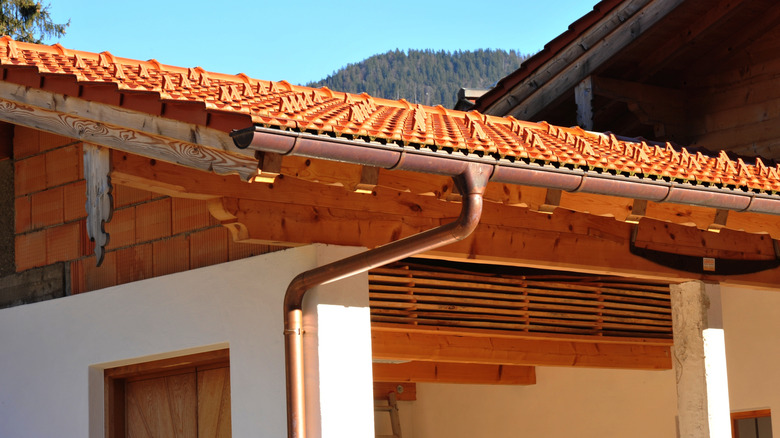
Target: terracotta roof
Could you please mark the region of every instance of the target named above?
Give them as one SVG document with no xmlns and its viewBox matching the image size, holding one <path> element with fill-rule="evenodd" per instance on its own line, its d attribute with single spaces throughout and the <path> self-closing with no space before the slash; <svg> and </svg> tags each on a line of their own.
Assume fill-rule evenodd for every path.
<svg viewBox="0 0 780 438">
<path fill-rule="evenodd" d="M 403 100 L 395 101 L 332 91 L 326 88 L 315 89 L 278 82 L 252 79 L 245 75 L 229 75 L 207 72 L 199 68 L 185 68 L 163 65 L 154 60 L 140 61 L 116 57 L 107 52 L 98 54 L 65 49 L 59 45 L 50 46 L 20 43 L 3 36 L 0 40 L 0 66 L 4 81 L 75 95 L 85 99 L 101 100 L 100 94 L 89 92 L 90 87 L 111 85 L 117 93 L 127 96 L 142 94 L 153 97 L 164 104 L 190 103 L 198 105 L 210 117 L 193 117 L 210 126 L 219 118 L 211 115 L 236 115 L 242 118 L 218 126 L 224 130 L 248 128 L 252 123 L 261 126 L 407 145 L 441 152 L 532 163 L 559 168 L 578 168 L 588 171 L 617 174 L 700 185 L 722 186 L 773 194 L 780 192 L 780 166 L 760 159 L 742 159 L 723 152 L 714 153 L 701 149 L 686 149 L 667 144 L 653 144 L 634 139 L 620 139 L 610 134 L 586 132 L 578 128 L 568 128 L 484 115 L 477 112 L 464 112 L 412 104 Z M 63 86 L 61 81 L 49 81 L 53 78 L 71 78 L 79 86 Z M 127 106 L 130 99 L 115 99 L 114 105 Z"/>
</svg>

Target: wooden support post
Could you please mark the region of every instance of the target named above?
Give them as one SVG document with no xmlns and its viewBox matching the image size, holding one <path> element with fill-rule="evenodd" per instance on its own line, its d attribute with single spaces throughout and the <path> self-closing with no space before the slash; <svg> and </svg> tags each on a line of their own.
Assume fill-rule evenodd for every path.
<svg viewBox="0 0 780 438">
<path fill-rule="evenodd" d="M 591 76 L 586 76 L 575 88 L 575 99 L 577 107 L 577 125 L 586 130 L 593 130 L 593 116 L 592 105 L 593 89 Z"/>
<path fill-rule="evenodd" d="M 86 226 L 89 238 L 95 242 L 96 265 L 101 266 L 109 237 L 104 228 L 105 224 L 111 220 L 113 204 L 111 192 L 112 188 L 109 174 L 111 170 L 110 157 L 110 151 L 106 148 L 102 148 L 92 144 L 84 143 L 83 148 L 84 172 L 86 183 L 86 192 L 87 200 L 86 204 L 87 214 Z"/>
<path fill-rule="evenodd" d="M 725 349 L 720 298 L 720 289 L 718 285 L 706 285 L 698 280 L 671 286 L 671 300 L 674 331 L 673 364 L 676 373 L 678 412 L 678 436 L 694 438 L 722 438 L 731 437 L 729 404 Z"/>
</svg>

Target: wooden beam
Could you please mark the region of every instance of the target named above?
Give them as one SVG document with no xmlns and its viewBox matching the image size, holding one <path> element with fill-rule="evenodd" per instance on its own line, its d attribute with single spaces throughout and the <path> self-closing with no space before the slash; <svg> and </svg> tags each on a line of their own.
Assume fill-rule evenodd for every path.
<svg viewBox="0 0 780 438">
<path fill-rule="evenodd" d="M 110 151 L 85 142 L 83 146 L 84 175 L 86 182 L 86 195 L 87 199 L 86 206 L 87 214 L 86 229 L 90 240 L 95 243 L 96 266 L 101 266 L 109 236 L 105 231 L 105 224 L 109 222 L 113 212 L 112 187 L 109 175 L 111 167 L 110 162 Z"/>
<path fill-rule="evenodd" d="M 575 100 L 577 108 L 577 125 L 586 130 L 593 130 L 593 112 L 592 103 L 593 93 L 592 76 L 588 76 L 575 86 Z"/>
<path fill-rule="evenodd" d="M 524 335 L 514 336 L 503 333 L 493 336 L 465 331 L 440 330 L 435 327 L 409 326 L 388 327 L 372 325 L 372 346 L 374 359 L 446 362 L 477 364 L 534 366 L 574 366 L 608 368 L 663 370 L 672 369 L 670 345 L 659 345 L 603 342 L 598 336 L 588 340 L 583 337 L 574 338 L 546 336 L 535 339 Z"/>
<path fill-rule="evenodd" d="M 227 133 L 203 126 L 183 122 L 163 117 L 130 110 L 119 107 L 27 87 L 9 82 L 0 82 L 0 98 L 22 104 L 92 120 L 96 120 L 128 129 L 157 135 L 178 141 L 202 145 L 215 149 L 239 154 L 249 158 L 253 158 L 253 151 L 243 150 L 236 147 L 231 138 Z M 247 120 L 247 127 L 251 126 L 251 120 Z"/>
<path fill-rule="evenodd" d="M 164 183 L 167 193 L 175 196 L 178 189 L 182 196 L 215 199 L 224 215 L 222 219 L 230 223 L 239 239 L 249 242 L 284 245 L 320 243 L 374 247 L 452 221 L 459 214 L 460 204 L 385 187 L 393 184 L 394 172 L 382 173 L 382 185 L 377 186 L 372 196 L 353 193 L 343 188 L 314 183 L 290 177 L 278 178 L 274 184 L 248 184 L 233 176 L 221 176 L 200 172 L 115 152 L 113 179 L 146 178 L 151 182 L 150 191 Z M 672 282 L 706 278 L 699 275 L 657 265 L 629 252 L 633 225 L 609 217 L 599 216 L 559 208 L 551 215 L 537 213 L 526 207 L 512 207 L 486 202 L 481 222 L 472 236 L 465 240 L 424 255 L 443 259 L 597 273 L 609 272 L 614 274 L 655 278 Z M 647 216 L 654 217 L 656 210 L 664 217 L 700 223 L 704 229 L 712 222 L 713 209 L 650 203 Z M 755 230 L 778 230 L 779 217 L 736 212 L 729 216 L 729 226 Z M 780 270 L 727 278 L 731 282 L 737 280 L 755 286 L 773 287 L 780 282 Z M 600 206 L 610 205 L 603 197 L 564 193 L 561 202 L 566 208 L 568 200 L 579 196 L 599 202 L 581 205 L 589 212 L 603 212 Z M 670 234 L 680 226 L 694 233 L 716 234 L 683 225 L 670 224 L 670 228 L 656 232 Z M 620 207 L 624 219 L 631 200 L 624 200 Z M 235 198 L 220 198 L 229 192 Z M 720 277 L 707 276 L 710 281 Z M 543 200 L 544 188 L 539 197 Z"/>
<path fill-rule="evenodd" d="M 556 56 L 534 74 L 515 86 L 507 96 L 488 110 L 490 114 L 510 114 L 522 120 L 534 120 L 537 113 L 573 88 L 577 84 L 642 34 L 636 29 L 648 29 L 680 4 L 683 0 L 664 0 L 646 1 L 636 0 L 629 2 L 592 27 L 591 31 L 576 40 L 565 49 L 561 55 Z"/>
<path fill-rule="evenodd" d="M 387 400 L 390 393 L 394 393 L 397 400 L 404 401 L 414 401 L 417 399 L 416 394 L 416 384 L 408 382 L 374 382 L 373 386 L 374 400 Z"/>
<path fill-rule="evenodd" d="M 144 189 L 171 196 L 204 199 L 219 198 L 227 194 L 237 198 L 268 201 L 307 203 L 314 202 L 323 207 L 340 207 L 348 199 L 358 203 L 373 202 L 378 199 L 354 196 L 345 198 L 343 186 L 350 190 L 359 182 L 363 166 L 286 156 L 283 161 L 282 176 L 272 187 L 248 184 L 233 176 L 222 176 L 196 171 L 115 150 L 112 177 L 115 183 Z M 554 200 L 560 208 L 603 216 L 610 216 L 620 221 L 625 220 L 634 213 L 631 199 L 592 194 L 560 192 L 560 199 L 553 198 L 547 189 L 507 184 L 489 183 L 485 195 L 486 201 L 539 211 L 541 206 Z M 393 197 L 384 197 L 381 201 L 392 203 L 401 198 L 398 192 L 406 192 L 420 201 L 404 200 L 411 209 L 403 210 L 410 214 L 424 203 L 428 212 L 437 204 L 434 199 L 446 199 L 453 189 L 452 179 L 435 175 L 382 169 L 374 191 L 377 195 L 393 193 Z M 647 203 L 645 216 L 671 222 L 693 224 L 700 229 L 708 229 L 716 210 L 710 208 L 664 203 Z M 728 227 L 756 233 L 767 233 L 780 239 L 780 217 L 775 216 L 732 212 L 729 217 Z M 306 185 L 305 190 L 313 190 L 319 194 L 328 194 L 319 199 L 309 196 L 302 197 L 300 202 L 296 199 L 282 199 L 283 189 L 300 180 L 304 182 L 320 182 L 317 186 Z M 296 198 L 292 191 L 283 191 Z"/>
<path fill-rule="evenodd" d="M 120 150 L 155 159 L 206 171 L 212 171 L 219 174 L 239 174 L 243 180 L 249 180 L 256 172 L 257 160 L 237 153 L 214 149 L 190 142 L 177 140 L 100 121 L 20 103 L 0 97 L 0 120 Z"/>
<path fill-rule="evenodd" d="M 373 378 L 375 382 L 419 382 L 475 384 L 528 385 L 536 384 L 535 368 L 526 366 L 498 365 L 470 364 L 457 363 L 412 361 L 404 363 L 373 363 Z"/>
</svg>

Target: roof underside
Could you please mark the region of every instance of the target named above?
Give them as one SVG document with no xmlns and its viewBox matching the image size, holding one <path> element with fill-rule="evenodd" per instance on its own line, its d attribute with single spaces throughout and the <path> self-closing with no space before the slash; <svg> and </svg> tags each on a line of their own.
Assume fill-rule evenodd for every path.
<svg viewBox="0 0 780 438">
<path fill-rule="evenodd" d="M 778 72 L 777 40 L 780 35 L 780 4 L 770 0 L 705 1 L 701 0 L 625 0 L 620 2 L 602 2 L 594 7 L 594 11 L 573 24 L 569 30 L 477 101 L 475 109 L 492 114 L 510 114 L 530 120 L 543 120 L 567 126 L 577 124 L 577 107 L 575 101 L 575 86 L 586 77 L 593 77 L 592 117 L 594 130 L 608 130 L 622 135 L 689 145 L 700 145 L 744 154 L 765 156 L 764 163 L 780 158 L 777 132 L 768 125 L 776 125 L 771 80 Z M 611 47 L 603 46 L 602 41 L 609 41 Z M 626 45 L 617 48 L 619 39 Z"/>
<path fill-rule="evenodd" d="M 169 117 L 226 131 L 257 125 L 274 128 L 406 146 L 465 157 L 492 158 L 498 163 L 523 162 L 546 167 L 669 181 L 689 185 L 703 185 L 717 188 L 774 195 L 780 190 L 780 165 L 768 166 L 759 159 L 744 159 L 699 148 L 684 148 L 632 139 L 620 139 L 611 135 L 518 120 L 484 115 L 477 112 L 464 112 L 375 98 L 365 94 L 356 95 L 249 78 L 245 75 L 223 75 L 192 68 L 165 66 L 156 61 L 139 61 L 115 57 L 106 51 L 99 54 L 68 50 L 58 45 L 48 46 L 20 43 L 5 37 L 0 40 L 0 65 L 4 81 Z"/>
</svg>

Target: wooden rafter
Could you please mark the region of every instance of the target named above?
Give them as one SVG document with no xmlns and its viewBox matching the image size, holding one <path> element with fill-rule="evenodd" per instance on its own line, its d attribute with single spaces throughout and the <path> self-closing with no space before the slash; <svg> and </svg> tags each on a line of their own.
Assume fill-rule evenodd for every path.
<svg viewBox="0 0 780 438">
<path fill-rule="evenodd" d="M 313 182 L 336 187 L 307 186 L 306 190 L 315 190 L 330 194 L 322 200 L 343 197 L 344 190 L 339 185 L 353 191 L 359 185 L 363 170 L 361 166 L 295 157 L 284 157 L 281 175 L 285 176 L 274 185 L 275 191 L 255 185 L 245 184 L 237 178 L 192 171 L 182 167 L 159 162 L 152 164 L 149 159 L 135 155 L 115 152 L 113 179 L 119 184 L 132 180 L 137 187 L 172 196 L 206 199 L 220 197 L 226 194 L 243 199 L 284 202 L 283 191 L 287 186 Z M 447 199 L 453 190 L 451 179 L 441 176 L 381 169 L 376 195 L 389 193 L 388 189 L 398 192 L 407 192 L 420 200 L 416 205 L 430 204 L 435 199 Z M 634 200 L 610 196 L 561 192 L 556 205 L 563 209 L 585 212 L 601 216 L 610 216 L 622 221 L 636 214 Z M 711 208 L 648 202 L 642 216 L 675 223 L 695 224 L 695 228 L 707 230 L 717 212 Z M 542 188 L 490 183 L 485 194 L 485 199 L 494 203 L 539 210 L 542 205 L 549 204 L 548 190 Z M 780 239 L 780 217 L 748 213 L 732 212 L 728 217 L 727 228 L 756 233 L 767 233 Z M 363 195 L 349 198 L 358 203 L 373 202 L 378 199 Z M 403 195 L 397 195 L 383 199 L 388 202 Z M 309 202 L 310 197 L 303 197 L 301 203 Z M 320 204 L 330 207 L 344 204 Z M 298 199 L 288 199 L 287 202 L 295 203 Z M 409 207 L 416 208 L 405 199 Z"/>
<path fill-rule="evenodd" d="M 439 225 L 457 217 L 460 204 L 440 200 L 437 196 L 423 196 L 400 188 L 411 184 L 414 191 L 443 190 L 435 183 L 446 181 L 433 179 L 434 186 L 413 184 L 422 178 L 417 174 L 388 172 L 382 173 L 373 195 L 359 194 L 337 187 L 290 177 L 277 178 L 274 184 L 248 184 L 235 177 L 198 172 L 124 153 L 119 159 L 114 159 L 112 178 L 115 182 L 135 180 L 137 185 L 169 195 L 212 200 L 240 241 L 289 245 L 305 244 L 313 242 L 374 247 Z M 485 263 L 499 263 L 520 266 L 563 269 L 595 273 L 605 272 L 662 279 L 672 282 L 696 279 L 718 280 L 716 276 L 701 276 L 660 266 L 630 253 L 630 241 L 634 225 L 608 217 L 571 211 L 573 201 L 579 200 L 581 209 L 595 213 L 609 212 L 609 197 L 562 193 L 561 206 L 551 215 L 539 214 L 524 206 L 512 207 L 490 202 L 486 204 L 480 225 L 469 239 L 425 255 L 450 260 L 468 260 Z M 674 219 L 697 223 L 704 229 L 712 223 L 715 209 L 649 203 L 647 217 Z M 780 220 L 775 216 L 735 213 L 728 216 L 728 227 L 767 232 L 780 236 Z M 746 276 L 729 276 L 729 281 L 749 285 L 770 287 L 780 281 L 780 272 L 768 271 Z M 658 233 L 696 236 L 708 232 L 689 226 L 671 223 Z M 322 163 L 313 162 L 309 167 L 321 166 L 315 177 L 321 181 L 335 178 L 346 169 L 335 163 L 330 177 Z M 625 219 L 633 200 L 615 198 Z M 541 205 L 544 200 L 545 189 L 531 191 Z M 360 166 L 354 166 L 354 176 L 360 178 Z M 710 233 L 709 239 L 719 239 L 715 233 Z M 229 192 L 233 197 L 223 198 Z"/>
<path fill-rule="evenodd" d="M 480 384 L 526 385 L 532 385 L 536 383 L 535 368 L 527 366 L 497 365 L 413 361 L 401 363 L 373 363 L 373 378 L 375 382 L 418 382 Z"/>
<path fill-rule="evenodd" d="M 534 336 L 485 331 L 385 325 L 372 324 L 372 346 L 374 359 L 446 362 L 477 364 L 534 366 L 571 366 L 657 370 L 671 369 L 670 340 L 656 340 L 563 336 Z"/>
<path fill-rule="evenodd" d="M 568 47 L 560 54 L 516 86 L 510 94 L 513 99 L 503 99 L 490 109 L 489 113 L 510 114 L 522 120 L 532 120 L 548 104 L 554 101 L 573 88 L 619 51 L 639 37 L 635 29 L 647 29 L 680 4 L 682 0 L 657 0 L 649 2 L 637 0 L 628 2 L 625 6 L 617 9 Z"/>
<path fill-rule="evenodd" d="M 229 136 L 210 129 L 206 137 L 199 135 L 200 129 L 193 126 L 188 130 L 183 123 L 111 107 L 39 90 L 30 90 L 14 84 L 0 83 L 0 120 L 37 129 L 162 161 L 178 164 L 199 170 L 212 171 L 219 174 L 237 174 L 247 181 L 256 173 L 257 160 L 239 152 L 237 148 L 226 146 L 225 140 Z M 145 118 L 149 119 L 143 130 L 138 128 Z M 216 147 L 207 147 L 202 144 L 216 144 Z"/>
</svg>

